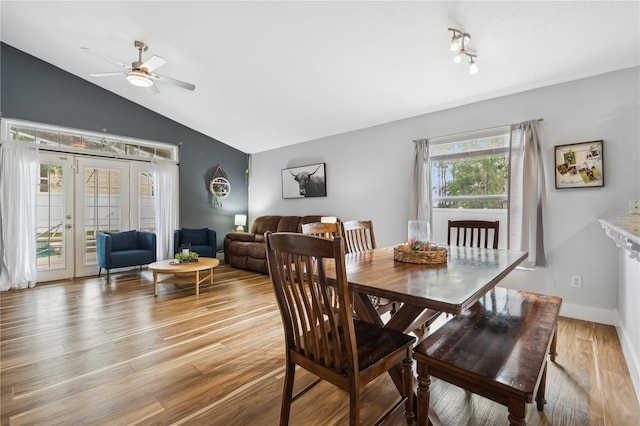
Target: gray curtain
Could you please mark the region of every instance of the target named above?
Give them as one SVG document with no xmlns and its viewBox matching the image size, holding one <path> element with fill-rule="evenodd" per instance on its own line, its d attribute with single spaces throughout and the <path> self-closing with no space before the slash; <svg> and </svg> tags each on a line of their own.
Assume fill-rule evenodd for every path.
<svg viewBox="0 0 640 426">
<path fill-rule="evenodd" d="M 409 220 L 416 220 L 427 221 L 431 226 L 431 177 L 428 159 L 429 152 L 428 147 L 429 142 L 426 139 L 414 140 L 414 159 L 413 176 L 409 204 Z"/>
<path fill-rule="evenodd" d="M 517 124 L 511 125 L 509 188 L 509 209 L 508 240 L 509 248 L 528 252 L 528 257 L 521 266 L 531 268 L 538 266 L 546 266 L 543 232 L 543 203 L 545 199 L 545 176 L 540 146 L 539 123 L 536 119 Z"/>
</svg>

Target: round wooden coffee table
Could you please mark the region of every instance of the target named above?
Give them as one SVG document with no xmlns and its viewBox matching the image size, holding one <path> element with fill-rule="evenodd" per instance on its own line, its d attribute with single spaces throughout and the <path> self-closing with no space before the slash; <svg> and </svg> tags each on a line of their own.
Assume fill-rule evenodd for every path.
<svg viewBox="0 0 640 426">
<path fill-rule="evenodd" d="M 199 285 L 209 277 L 210 285 L 213 285 L 213 280 L 214 268 L 219 265 L 219 260 L 214 258 L 199 257 L 197 262 L 181 263 L 177 263 L 178 261 L 172 259 L 159 261 L 149 264 L 148 269 L 153 271 L 154 283 L 154 295 L 157 296 L 158 292 L 158 273 L 179 274 L 195 273 L 195 294 L 199 295 Z M 209 275 L 200 279 L 200 271 L 209 270 Z M 162 280 L 161 283 L 169 282 L 176 283 L 176 280 L 169 277 Z"/>
</svg>

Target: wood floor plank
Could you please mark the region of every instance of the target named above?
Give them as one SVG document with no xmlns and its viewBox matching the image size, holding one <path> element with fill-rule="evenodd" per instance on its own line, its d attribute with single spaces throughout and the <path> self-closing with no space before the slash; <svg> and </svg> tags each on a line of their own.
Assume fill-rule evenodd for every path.
<svg viewBox="0 0 640 426">
<path fill-rule="evenodd" d="M 112 274 L 110 280 L 94 277 L 41 284 L 32 289 L 4 292 L 0 298 L 0 426 L 31 424 L 165 425 L 174 424 L 205 425 L 278 425 L 284 373 L 284 335 L 269 276 L 222 266 L 216 268 L 214 286 L 204 285 L 196 296 L 192 285 L 163 284 L 154 298 L 152 273 L 135 270 Z M 547 382 L 547 405 L 542 413 L 530 405 L 526 421 L 531 425 L 634 425 L 640 417 L 640 410 L 624 361 L 615 328 L 589 322 L 559 318 L 558 363 L 549 363 Z M 435 379 L 432 386 L 432 401 L 444 425 L 507 425 L 507 408 Z M 292 404 L 291 425 L 343 425 L 348 423 L 348 395 L 324 381 Z M 362 425 L 373 424 L 398 398 L 397 390 L 388 376 L 382 375 L 362 391 Z M 314 375 L 298 368 L 294 387 L 297 392 L 315 380 Z M 393 426 L 406 424 L 400 408 L 387 423 Z"/>
</svg>

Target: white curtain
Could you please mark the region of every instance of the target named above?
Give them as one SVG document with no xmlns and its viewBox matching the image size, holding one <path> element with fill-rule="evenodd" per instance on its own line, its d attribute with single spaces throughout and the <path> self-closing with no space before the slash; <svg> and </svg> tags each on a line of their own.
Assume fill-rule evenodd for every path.
<svg viewBox="0 0 640 426">
<path fill-rule="evenodd" d="M 544 167 L 541 155 L 539 133 L 539 124 L 537 119 L 516 124 L 511 126 L 509 189 L 509 231 L 508 236 L 509 248 L 528 252 L 528 257 L 521 266 L 531 268 L 538 266 L 546 266 L 542 221 L 543 203 L 545 199 Z"/>
<path fill-rule="evenodd" d="M 158 260 L 173 258 L 173 231 L 177 228 L 178 222 L 178 165 L 170 162 L 159 162 L 151 164 L 151 170 L 153 177 L 155 196 L 156 222 L 157 250 L 157 256 Z"/>
<path fill-rule="evenodd" d="M 36 190 L 38 171 L 38 161 L 36 148 L 17 146 L 3 143 L 0 147 L 0 290 L 21 289 L 36 286 L 36 249 L 35 244 L 36 234 Z"/>
<path fill-rule="evenodd" d="M 414 158 L 413 177 L 409 203 L 409 220 L 416 220 L 427 221 L 431 225 L 431 177 L 428 158 L 428 140 L 424 139 L 414 141 Z"/>
</svg>

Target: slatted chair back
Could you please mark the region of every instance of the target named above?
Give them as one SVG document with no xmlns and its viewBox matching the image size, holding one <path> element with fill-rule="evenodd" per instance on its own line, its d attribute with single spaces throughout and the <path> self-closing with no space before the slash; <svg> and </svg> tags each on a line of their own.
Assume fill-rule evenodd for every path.
<svg viewBox="0 0 640 426">
<path fill-rule="evenodd" d="M 311 223 L 302 224 L 301 227 L 302 234 L 309 235 L 317 236 L 332 239 L 337 236 L 341 236 L 341 228 L 340 223 L 336 222 L 331 223 L 317 222 L 309 222 Z"/>
<path fill-rule="evenodd" d="M 448 220 L 448 233 L 447 244 L 451 245 L 471 247 L 498 248 L 499 230 L 499 221 L 463 220 L 458 221 Z M 455 234 L 454 238 L 451 237 Z"/>
<path fill-rule="evenodd" d="M 347 253 L 362 252 L 372 250 L 376 248 L 376 244 L 372 221 L 368 220 L 364 221 L 354 220 L 352 221 L 342 222 L 342 231 L 345 241 L 345 248 Z"/>
<path fill-rule="evenodd" d="M 351 393 L 350 404 L 350 425 L 359 425 L 359 389 L 381 374 L 402 362 L 403 394 L 412 395 L 411 350 L 415 338 L 401 333 L 390 335 L 388 330 L 354 320 L 352 316 L 352 307 L 346 275 L 343 238 L 339 236 L 330 239 L 296 233 L 267 233 L 265 235 L 269 271 L 285 332 L 287 362 L 281 412 L 281 425 L 288 424 L 291 402 L 307 390 L 303 390 L 294 399 L 293 388 L 296 364 L 342 389 Z M 332 301 L 331 288 L 336 290 L 339 305 L 337 309 L 325 309 Z M 326 279 L 325 270 L 330 267 L 335 269 L 337 279 L 332 283 Z M 410 397 L 400 401 L 410 402 Z M 363 346 L 358 347 L 356 341 Z"/>
<path fill-rule="evenodd" d="M 369 251 L 376 248 L 376 241 L 372 221 L 368 220 L 361 221 L 359 220 L 347 221 L 342 223 L 342 232 L 345 242 L 345 248 L 347 253 L 359 253 Z M 386 298 L 382 298 L 377 296 L 369 295 L 369 299 L 376 310 L 380 315 L 386 312 L 391 312 L 391 316 L 396 313 L 396 303 Z"/>
</svg>

